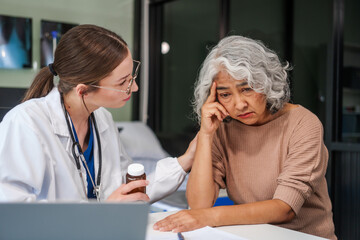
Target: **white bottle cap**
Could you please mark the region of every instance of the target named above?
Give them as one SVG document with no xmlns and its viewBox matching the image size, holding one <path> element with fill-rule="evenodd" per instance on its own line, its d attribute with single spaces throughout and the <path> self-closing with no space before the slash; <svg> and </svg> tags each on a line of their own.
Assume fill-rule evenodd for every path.
<svg viewBox="0 0 360 240">
<path fill-rule="evenodd" d="M 128 166 L 128 174 L 134 176 L 142 176 L 140 175 L 144 174 L 144 166 L 141 164 L 137 163 L 133 163 Z"/>
</svg>

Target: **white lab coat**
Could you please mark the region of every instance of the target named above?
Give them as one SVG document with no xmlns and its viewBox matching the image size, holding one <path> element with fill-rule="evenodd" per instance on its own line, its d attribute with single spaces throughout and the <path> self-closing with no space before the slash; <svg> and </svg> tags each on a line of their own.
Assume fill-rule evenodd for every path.
<svg viewBox="0 0 360 240">
<path fill-rule="evenodd" d="M 66 123 L 60 100 L 60 95 L 56 87 L 46 97 L 29 100 L 13 108 L 4 118 L 0 125 L 0 201 L 88 201 L 72 154 L 72 143 Z M 132 161 L 123 148 L 118 131 L 114 124 L 111 114 L 105 108 L 99 108 L 94 112 L 101 141 L 102 153 L 101 194 L 100 199 L 104 200 L 123 183 L 127 168 Z M 147 188 L 147 192 L 152 202 L 156 201 L 172 193 L 180 186 L 186 175 L 176 158 L 166 158 L 157 162 L 156 171 Z M 96 136 L 94 138 L 95 179 L 97 179 L 97 171 L 99 163 Z M 83 180 L 87 187 L 87 183 L 85 169 L 81 163 Z"/>
</svg>

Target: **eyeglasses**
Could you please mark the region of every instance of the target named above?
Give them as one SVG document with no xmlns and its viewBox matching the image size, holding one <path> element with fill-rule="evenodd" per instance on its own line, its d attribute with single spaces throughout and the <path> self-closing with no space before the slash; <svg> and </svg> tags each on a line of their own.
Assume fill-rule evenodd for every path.
<svg viewBox="0 0 360 240">
<path fill-rule="evenodd" d="M 138 75 L 139 70 L 141 62 L 136 60 L 134 60 L 132 61 L 138 65 L 136 67 L 134 73 L 131 78 L 128 86 L 126 90 L 123 90 L 111 88 L 102 86 L 94 85 L 88 85 L 90 86 L 98 88 L 110 90 L 119 92 L 123 92 L 127 94 L 128 95 L 130 94 L 132 85 L 133 83 L 136 79 Z"/>
</svg>

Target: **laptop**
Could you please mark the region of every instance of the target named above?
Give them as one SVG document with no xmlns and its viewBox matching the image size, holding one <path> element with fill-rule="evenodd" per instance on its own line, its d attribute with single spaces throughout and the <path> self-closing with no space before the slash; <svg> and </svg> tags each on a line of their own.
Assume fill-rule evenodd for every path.
<svg viewBox="0 0 360 240">
<path fill-rule="evenodd" d="M 146 231 L 148 219 L 149 207 L 148 203 L 102 203 L 92 202 L 90 203 L 0 203 L 0 239 L 13 240 L 21 239 L 28 240 L 71 240 L 104 240 L 108 239 L 137 240 L 144 240 L 146 235 Z"/>
</svg>

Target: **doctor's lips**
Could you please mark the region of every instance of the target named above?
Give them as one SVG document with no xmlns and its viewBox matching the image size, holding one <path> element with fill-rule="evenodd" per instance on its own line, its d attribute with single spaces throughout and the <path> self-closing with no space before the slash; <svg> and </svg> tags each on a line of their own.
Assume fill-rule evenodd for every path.
<svg viewBox="0 0 360 240">
<path fill-rule="evenodd" d="M 123 101 L 127 101 L 130 100 L 131 96 L 131 94 L 129 97 L 123 100 Z"/>
</svg>

